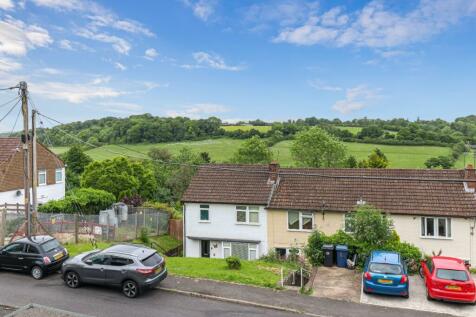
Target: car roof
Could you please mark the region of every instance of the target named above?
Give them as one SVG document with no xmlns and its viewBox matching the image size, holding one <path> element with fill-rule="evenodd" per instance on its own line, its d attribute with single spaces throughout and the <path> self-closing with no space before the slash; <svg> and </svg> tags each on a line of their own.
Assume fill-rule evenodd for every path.
<svg viewBox="0 0 476 317">
<path fill-rule="evenodd" d="M 24 237 L 13 242 L 29 243 L 32 244 L 42 244 L 48 241 L 55 239 L 54 237 L 47 235 L 36 235 L 38 236 Z"/>
<path fill-rule="evenodd" d="M 435 268 L 450 269 L 464 270 L 466 269 L 463 260 L 457 258 L 441 256 L 436 256 L 432 258 Z"/>
<path fill-rule="evenodd" d="M 400 254 L 396 252 L 386 251 L 373 251 L 371 254 L 371 262 L 383 263 L 392 264 L 401 264 L 400 261 Z"/>
<path fill-rule="evenodd" d="M 136 257 L 142 259 L 151 255 L 157 251 L 154 250 L 141 245 L 129 244 L 118 244 L 105 249 L 103 252 L 120 254 L 125 255 Z"/>
</svg>

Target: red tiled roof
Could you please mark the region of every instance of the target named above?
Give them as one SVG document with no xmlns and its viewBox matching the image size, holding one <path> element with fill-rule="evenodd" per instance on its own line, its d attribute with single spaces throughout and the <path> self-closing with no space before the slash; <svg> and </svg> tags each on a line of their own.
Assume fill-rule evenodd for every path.
<svg viewBox="0 0 476 317">
<path fill-rule="evenodd" d="M 21 150 L 21 143 L 19 138 L 0 138 L 0 165 L 4 163 L 9 161 L 12 156 L 18 151 Z"/>
<path fill-rule="evenodd" d="M 357 201 L 362 200 L 388 212 L 399 214 L 457 216 L 465 217 L 476 216 L 476 195 L 466 191 L 462 182 L 444 182 L 415 180 L 418 178 L 438 180 L 464 180 L 464 170 L 388 169 L 312 169 L 280 168 L 279 183 L 272 193 L 272 186 L 267 184 L 268 174 L 268 166 L 233 166 L 233 168 L 249 172 L 231 172 L 207 167 L 199 169 L 184 196 L 183 201 L 188 202 L 232 203 L 253 203 L 265 205 L 272 209 L 320 210 L 349 211 L 356 207 Z"/>
</svg>

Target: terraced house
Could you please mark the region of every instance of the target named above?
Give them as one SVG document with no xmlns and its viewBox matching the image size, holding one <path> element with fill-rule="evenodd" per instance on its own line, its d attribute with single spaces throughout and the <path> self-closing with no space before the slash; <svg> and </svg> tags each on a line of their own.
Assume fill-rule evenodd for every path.
<svg viewBox="0 0 476 317">
<path fill-rule="evenodd" d="M 233 255 L 246 259 L 256 259 L 272 249 L 283 255 L 292 247 L 303 247 L 312 231 L 317 229 L 329 235 L 339 230 L 351 230 L 346 223 L 350 213 L 358 204 L 370 204 L 382 210 L 392 218 L 395 229 L 403 241 L 413 243 L 427 253 L 442 251 L 444 255 L 459 257 L 476 263 L 476 240 L 475 236 L 476 214 L 476 182 L 466 181 L 476 179 L 475 171 L 472 166 L 462 170 L 386 169 L 335 169 L 281 168 L 276 164 L 267 165 L 208 165 L 200 167 L 183 197 L 184 207 L 184 229 L 185 255 L 189 257 L 212 257 L 221 258 Z"/>
<path fill-rule="evenodd" d="M 5 204 L 23 204 L 24 200 L 24 183 L 23 176 L 24 176 L 22 144 L 20 138 L 0 138 L 0 207 Z M 53 153 L 40 143 L 38 143 L 37 150 L 37 157 L 38 175 L 36 175 L 38 182 L 38 186 L 37 191 L 39 204 L 44 203 L 50 200 L 59 199 L 65 197 L 65 167 L 63 162 Z"/>
</svg>

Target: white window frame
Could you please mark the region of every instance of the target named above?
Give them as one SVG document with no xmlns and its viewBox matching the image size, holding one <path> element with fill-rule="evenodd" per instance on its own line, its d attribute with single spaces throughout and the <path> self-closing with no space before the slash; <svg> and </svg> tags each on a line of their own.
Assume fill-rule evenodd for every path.
<svg viewBox="0 0 476 317">
<path fill-rule="evenodd" d="M 231 246 L 231 242 L 223 242 L 222 245 L 222 250 L 223 258 L 227 258 L 225 256 L 225 249 L 228 249 L 229 251 L 229 256 L 233 255 L 232 254 Z"/>
<path fill-rule="evenodd" d="M 62 168 L 58 168 L 56 169 L 55 170 L 55 183 L 63 183 L 64 181 L 64 173 Z M 61 179 L 59 180 L 57 179 L 57 175 L 59 171 L 61 174 Z"/>
<path fill-rule="evenodd" d="M 38 170 L 38 186 L 46 186 L 47 184 L 47 171 L 44 169 L 40 170 Z M 44 174 L 44 183 L 40 183 L 40 175 L 41 175 Z"/>
<path fill-rule="evenodd" d="M 288 211 L 287 214 L 287 222 L 286 226 L 288 231 L 303 232 L 311 232 L 314 230 L 315 226 L 315 217 L 314 212 L 310 211 Z M 293 229 L 289 228 L 289 213 L 292 212 L 299 213 L 299 229 Z M 311 214 L 310 219 L 311 217 L 312 229 L 303 229 L 303 218 L 308 218 L 309 218 L 309 215 L 304 215 L 304 217 L 303 216 L 303 214 Z"/>
<path fill-rule="evenodd" d="M 210 220 L 211 217 L 210 216 L 210 205 L 206 204 L 208 205 L 203 204 L 205 205 L 199 205 L 199 222 L 202 223 L 208 223 L 212 222 Z M 206 220 L 202 220 L 201 217 L 202 210 L 207 210 L 208 212 L 208 219 Z M 204 206 L 208 206 L 207 208 L 205 207 L 201 207 Z"/>
<path fill-rule="evenodd" d="M 345 213 L 343 216 L 343 228 L 342 228 L 344 232 L 349 234 L 353 234 L 355 232 L 352 230 L 346 230 L 347 228 L 346 224 L 348 220 L 348 217 L 353 216 L 351 213 Z"/>
<path fill-rule="evenodd" d="M 450 217 L 424 217 L 424 216 L 420 218 L 420 237 L 426 239 L 445 239 L 447 240 L 452 239 L 452 221 Z M 445 222 L 445 230 L 446 236 L 440 236 L 438 232 L 438 226 L 439 220 L 444 220 Z M 426 235 L 427 230 L 427 219 L 433 219 L 433 229 L 434 235 L 432 236 Z"/>
<path fill-rule="evenodd" d="M 251 256 L 251 252 L 254 251 L 255 251 L 256 255 L 256 258 L 252 260 L 259 260 L 259 244 L 249 243 L 248 244 L 248 259 L 246 260 L 252 261 Z M 229 251 L 230 256 L 232 256 L 232 243 L 230 242 L 223 241 L 222 244 L 222 252 L 223 258 L 227 258 L 225 256 L 225 249 L 228 249 Z"/>
<path fill-rule="evenodd" d="M 258 206 L 254 206 L 236 205 L 235 210 L 235 220 L 236 224 L 243 225 L 260 225 L 260 217 L 261 219 L 260 212 L 260 207 Z M 250 222 L 250 213 L 257 213 L 258 217 L 258 221 L 256 222 Z M 245 212 L 245 220 L 244 222 L 240 221 L 238 221 L 238 212 Z"/>
</svg>

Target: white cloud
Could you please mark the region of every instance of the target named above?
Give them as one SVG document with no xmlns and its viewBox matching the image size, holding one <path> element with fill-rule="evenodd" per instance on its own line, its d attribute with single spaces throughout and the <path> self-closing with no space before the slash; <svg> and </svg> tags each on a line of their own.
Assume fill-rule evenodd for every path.
<svg viewBox="0 0 476 317">
<path fill-rule="evenodd" d="M 150 48 L 145 51 L 144 59 L 145 58 L 152 61 L 159 55 L 157 51 L 153 48 Z"/>
<path fill-rule="evenodd" d="M 122 102 L 106 101 L 108 102 L 100 102 L 99 105 L 103 106 L 105 111 L 112 112 L 110 113 L 125 114 L 137 114 L 142 112 L 143 108 L 142 106 L 134 103 Z"/>
<path fill-rule="evenodd" d="M 2 57 L 0 55 L 0 72 L 9 72 L 18 70 L 22 68 L 22 66 L 20 63 L 8 58 Z"/>
<path fill-rule="evenodd" d="M 334 92 L 342 91 L 344 89 L 341 87 L 337 86 L 329 85 L 325 83 L 320 80 L 312 80 L 308 82 L 310 86 L 318 90 Z"/>
<path fill-rule="evenodd" d="M 6 10 L 10 10 L 14 9 L 15 6 L 12 0 L 0 0 L 0 9 Z"/>
<path fill-rule="evenodd" d="M 230 110 L 228 107 L 220 104 L 206 103 L 201 103 L 188 106 L 184 107 L 179 110 L 170 110 L 166 111 L 166 115 L 172 117 L 177 117 L 179 116 L 183 117 L 196 118 L 208 117 L 212 115 L 229 112 Z"/>
<path fill-rule="evenodd" d="M 103 80 L 95 80 L 91 82 L 83 83 L 70 83 L 53 81 L 33 83 L 29 85 L 29 90 L 33 93 L 48 99 L 57 100 L 61 100 L 76 104 L 82 103 L 97 99 L 117 97 L 126 93 L 110 87 L 100 86 L 105 82 Z"/>
<path fill-rule="evenodd" d="M 86 29 L 82 29 L 77 31 L 77 35 L 91 40 L 95 40 L 101 42 L 112 44 L 113 49 L 117 51 L 118 53 L 128 55 L 129 51 L 130 51 L 131 47 L 130 43 L 124 39 L 117 36 L 111 35 L 104 33 L 96 33 L 90 30 Z"/>
<path fill-rule="evenodd" d="M 192 54 L 196 64 L 185 64 L 180 66 L 185 69 L 204 68 L 211 68 L 220 70 L 231 71 L 241 71 L 246 68 L 242 65 L 228 65 L 220 55 L 214 54 L 200 51 L 202 52 L 196 52 Z"/>
<path fill-rule="evenodd" d="M 63 49 L 73 51 L 82 50 L 90 52 L 95 52 L 93 51 L 95 50 L 88 46 L 78 42 L 65 39 L 58 41 L 58 43 L 59 47 Z"/>
<path fill-rule="evenodd" d="M 140 23 L 136 21 L 127 19 L 128 20 L 118 20 L 117 16 L 111 14 L 95 15 L 91 15 L 87 17 L 91 20 L 89 27 L 94 29 L 100 27 L 108 27 L 120 30 L 131 33 L 146 35 L 146 36 L 151 37 L 155 36 L 155 34 Z"/>
<path fill-rule="evenodd" d="M 0 54 L 3 54 L 13 56 L 25 56 L 29 50 L 39 47 L 45 47 L 51 44 L 53 40 L 50 36 L 47 30 L 36 25 L 26 25 L 23 21 L 17 20 L 7 15 L 3 20 L 0 20 Z"/>
<path fill-rule="evenodd" d="M 218 2 L 217 0 L 182 0 L 182 1 L 187 7 L 191 8 L 195 16 L 203 21 L 207 21 L 212 14 L 214 14 L 216 6 L 217 6 Z"/>
<path fill-rule="evenodd" d="M 348 13 L 343 12 L 342 7 L 335 7 L 320 15 L 310 15 L 307 21 L 301 25 L 282 29 L 274 39 L 275 42 L 283 42 L 301 45 L 328 44 L 338 46 L 345 46 L 349 45 L 361 47 L 382 48 L 388 48 L 401 46 L 423 41 L 441 32 L 460 21 L 463 17 L 476 14 L 476 5 L 474 0 L 421 0 L 415 8 L 405 13 L 398 13 L 386 8 L 381 1 L 373 1 L 367 4 L 360 10 Z"/>
<path fill-rule="evenodd" d="M 339 112 L 343 114 L 348 114 L 354 111 L 363 109 L 369 106 L 372 101 L 373 100 L 380 97 L 379 94 L 379 90 L 370 89 L 365 85 L 360 85 L 355 87 L 347 89 L 345 95 L 345 99 L 340 100 L 336 101 L 332 107 L 332 109 Z"/>
<path fill-rule="evenodd" d="M 127 69 L 127 67 L 121 63 L 119 62 L 115 62 L 114 64 L 115 68 L 120 70 L 123 71 Z"/>
<path fill-rule="evenodd" d="M 58 75 L 64 73 L 61 70 L 54 68 L 47 67 L 47 68 L 40 69 L 39 72 L 42 73 L 49 75 Z"/>
</svg>

